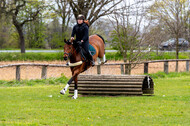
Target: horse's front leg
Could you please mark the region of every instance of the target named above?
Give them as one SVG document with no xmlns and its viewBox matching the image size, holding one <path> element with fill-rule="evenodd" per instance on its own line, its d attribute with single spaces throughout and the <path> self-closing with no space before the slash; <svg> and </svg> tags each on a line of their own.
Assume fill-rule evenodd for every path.
<svg viewBox="0 0 190 126">
<path fill-rule="evenodd" d="M 73 77 L 71 77 L 71 78 L 68 82 L 64 89 L 63 88 L 60 92 L 60 94 L 63 94 L 64 95 L 69 87 L 73 80 Z"/>
<path fill-rule="evenodd" d="M 77 76 L 79 75 L 75 76 L 74 81 L 75 85 L 74 90 L 74 96 L 71 98 L 76 99 L 77 99 L 78 95 L 78 84 L 77 86 L 78 82 L 78 77 Z"/>
<path fill-rule="evenodd" d="M 74 96 L 71 98 L 76 99 L 77 99 L 78 95 L 78 88 L 77 90 L 78 86 L 77 83 L 78 85 L 78 75 L 79 75 L 81 70 L 80 69 L 80 68 L 77 69 L 73 70 L 72 75 L 73 75 L 73 79 L 75 84 L 74 91 Z"/>
</svg>

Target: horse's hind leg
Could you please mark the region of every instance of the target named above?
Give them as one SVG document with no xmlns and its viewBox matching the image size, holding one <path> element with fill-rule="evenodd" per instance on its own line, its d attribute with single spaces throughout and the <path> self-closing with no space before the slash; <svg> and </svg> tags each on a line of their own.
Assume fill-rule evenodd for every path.
<svg viewBox="0 0 190 126">
<path fill-rule="evenodd" d="M 98 64 L 101 64 L 101 58 L 97 57 L 97 60 Z"/>
<path fill-rule="evenodd" d="M 71 77 L 71 78 L 68 82 L 64 89 L 63 88 L 60 92 L 60 94 L 63 94 L 64 95 L 69 87 L 73 80 L 73 77 Z"/>
<path fill-rule="evenodd" d="M 97 60 L 98 62 L 98 64 L 103 64 L 107 62 L 105 54 L 105 52 L 101 58 L 99 56 Z"/>
<path fill-rule="evenodd" d="M 107 62 L 106 57 L 104 52 L 103 61 L 104 63 Z"/>
<path fill-rule="evenodd" d="M 105 45 L 101 45 L 99 48 L 99 52 L 98 57 L 99 58 L 98 63 L 101 64 L 105 64 L 103 63 L 107 62 L 105 54 Z"/>
</svg>

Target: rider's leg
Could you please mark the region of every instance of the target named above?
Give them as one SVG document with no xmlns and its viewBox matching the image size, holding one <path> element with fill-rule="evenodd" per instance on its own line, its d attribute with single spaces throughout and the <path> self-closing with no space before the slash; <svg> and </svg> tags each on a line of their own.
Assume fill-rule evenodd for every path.
<svg viewBox="0 0 190 126">
<path fill-rule="evenodd" d="M 91 61 L 93 67 L 95 64 L 93 57 L 90 52 L 89 49 L 89 42 L 84 42 L 83 41 L 82 46 L 86 53 L 88 59 Z"/>
</svg>

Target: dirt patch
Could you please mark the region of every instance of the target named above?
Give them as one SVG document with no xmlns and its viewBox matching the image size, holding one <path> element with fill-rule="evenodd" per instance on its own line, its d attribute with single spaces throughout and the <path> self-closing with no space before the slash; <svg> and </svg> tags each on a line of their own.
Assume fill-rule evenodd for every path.
<svg viewBox="0 0 190 126">
<path fill-rule="evenodd" d="M 38 66 L 21 66 L 21 78 L 22 80 L 39 79 L 41 78 L 41 75 L 42 67 Z M 66 76 L 66 77 L 70 77 L 71 75 L 70 68 L 54 67 L 48 67 L 47 70 L 47 78 L 54 77 L 60 77 L 62 74 Z M 16 77 L 16 67 L 8 67 L 4 68 L 0 68 L 0 80 L 14 80 Z M 121 70 L 120 65 L 115 65 L 109 66 L 105 65 L 107 66 L 101 66 L 101 74 L 113 75 L 117 75 L 121 74 Z M 24 63 L 33 63 L 52 64 L 64 64 L 67 62 L 61 61 L 15 61 L 13 62 L 0 62 L 0 66 L 3 65 L 9 64 Z M 161 63 L 149 63 L 149 67 L 148 72 L 151 73 L 155 73 L 159 71 L 164 71 L 164 63 L 160 62 Z M 144 64 L 138 64 L 133 70 L 132 68 L 131 74 L 134 75 L 143 74 L 144 72 Z M 93 67 L 81 74 L 97 74 L 97 66 Z M 179 72 L 187 71 L 186 70 L 186 62 L 179 62 Z M 169 62 L 169 72 L 174 72 L 175 70 L 175 62 Z M 108 63 L 122 63 L 122 61 L 108 61 Z"/>
</svg>

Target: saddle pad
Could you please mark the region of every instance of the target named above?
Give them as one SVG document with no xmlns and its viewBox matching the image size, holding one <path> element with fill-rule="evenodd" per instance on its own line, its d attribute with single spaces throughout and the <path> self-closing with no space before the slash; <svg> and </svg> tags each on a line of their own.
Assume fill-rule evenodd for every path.
<svg viewBox="0 0 190 126">
<path fill-rule="evenodd" d="M 92 55 L 94 56 L 96 53 L 96 51 L 94 47 L 90 44 L 89 45 L 89 49 Z"/>
</svg>

